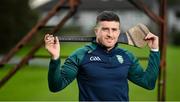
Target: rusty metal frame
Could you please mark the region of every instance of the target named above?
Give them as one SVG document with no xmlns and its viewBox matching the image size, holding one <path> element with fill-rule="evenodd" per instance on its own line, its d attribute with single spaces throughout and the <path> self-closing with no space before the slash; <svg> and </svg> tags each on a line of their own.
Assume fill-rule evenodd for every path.
<svg viewBox="0 0 180 102">
<path fill-rule="evenodd" d="M 159 83 L 158 88 L 158 101 L 165 101 L 166 99 L 166 57 L 167 41 L 167 0 L 160 0 L 160 16 L 163 20 L 163 21 L 160 25 L 160 45 L 161 57 L 160 72 L 158 83 Z"/>
<path fill-rule="evenodd" d="M 166 99 L 166 61 L 167 37 L 167 0 L 158 0 L 159 4 L 159 15 L 157 15 L 149 9 L 147 5 L 141 0 L 127 0 L 137 8 L 142 11 L 151 18 L 154 22 L 158 24 L 160 33 L 159 39 L 160 37 L 160 47 L 161 57 L 160 70 L 158 80 L 158 93 L 157 100 L 160 101 L 165 101 Z M 65 2 L 66 0 L 59 0 L 59 1 L 43 20 L 39 21 L 27 34 L 15 47 L 11 49 L 9 53 L 6 54 L 0 62 L 0 66 L 1 66 L 8 62 L 19 49 L 24 46 L 27 42 L 31 40 L 32 38 L 37 32 L 39 30 L 46 24 L 46 22 L 58 12 L 63 4 L 65 4 Z M 18 70 L 32 58 L 33 58 L 35 53 L 43 44 L 43 38 L 38 44 L 33 47 L 25 57 L 14 67 L 12 69 L 1 81 L 0 79 L 0 89 Z M 51 32 L 53 34 L 59 30 L 69 18 L 73 16 L 73 15 L 76 11 L 76 9 L 80 2 L 80 0 L 68 0 L 69 1 L 70 11 L 66 16 Z"/>
<path fill-rule="evenodd" d="M 38 49 L 43 45 L 44 41 L 42 38 L 41 41 L 30 50 L 28 54 L 27 52 L 27 55 L 21 59 L 21 61 L 12 68 L 2 79 L 1 81 L 0 79 L 0 88 L 15 74 L 18 70 L 22 68 L 22 66 L 26 64 L 33 56 Z M 62 28 L 66 21 L 74 15 L 77 9 L 77 7 L 78 3 L 76 1 L 76 5 L 72 4 L 70 5 L 70 9 L 66 16 L 64 16 L 64 17 L 59 23 L 50 33 L 54 34 L 55 33 L 61 28 Z M 10 51 L 9 56 L 5 56 L 5 58 L 3 58 L 7 60 L 3 60 L 5 62 L 9 60 L 13 55 L 14 53 L 15 55 L 15 52 L 19 50 L 19 48 L 15 48 L 18 47 L 19 47 L 19 44 L 25 44 L 28 43 L 23 41 L 25 40 L 21 40 L 20 43 L 18 43 L 18 46 L 17 45 L 13 50 L 15 50 L 11 52 Z M 53 8 L 53 10 L 51 11 L 47 17 L 45 17 L 46 19 L 52 17 L 53 14 L 54 16 L 55 12 L 56 14 L 58 10 Z M 60 8 L 64 2 L 60 2 L 57 6 L 54 6 L 59 9 L 60 9 Z M 25 39 L 26 39 L 30 40 L 31 38 L 29 37 L 32 37 L 32 34 L 30 34 L 31 36 L 26 37 L 25 35 Z M 32 31 L 29 32 L 32 32 L 35 30 L 33 28 Z M 40 22 L 43 23 L 45 24 L 45 22 Z M 37 32 L 37 29 L 36 30 Z"/>
<path fill-rule="evenodd" d="M 3 57 L 1 61 L 0 62 L 0 66 L 2 66 L 10 60 L 18 50 L 20 50 L 27 42 L 31 40 L 34 35 L 37 34 L 38 30 L 42 29 L 51 17 L 52 17 L 59 11 L 61 6 L 64 4 L 65 4 L 65 0 L 59 0 L 61 1 L 57 3 L 52 9 L 53 10 L 50 10 L 47 16 L 36 24 L 21 40 L 16 44 L 14 48 L 13 48 L 4 56 Z"/>
<path fill-rule="evenodd" d="M 159 39 L 160 37 L 160 48 L 161 56 L 160 61 L 161 59 L 160 68 L 158 80 L 158 93 L 157 100 L 160 101 L 165 101 L 166 99 L 166 55 L 167 43 L 166 45 L 167 41 L 167 0 L 159 0 L 159 15 L 157 15 L 149 9 L 145 3 L 141 0 L 127 0 L 136 7 L 141 10 L 153 20 L 154 22 L 158 24 L 160 33 Z"/>
</svg>

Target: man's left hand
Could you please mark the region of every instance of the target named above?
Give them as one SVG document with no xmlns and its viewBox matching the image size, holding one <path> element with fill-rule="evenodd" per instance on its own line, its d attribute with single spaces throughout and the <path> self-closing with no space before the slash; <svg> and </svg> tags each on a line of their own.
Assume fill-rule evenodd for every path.
<svg viewBox="0 0 180 102">
<path fill-rule="evenodd" d="M 147 42 L 150 49 L 159 49 L 159 40 L 158 36 L 155 35 L 150 32 L 149 32 L 145 38 L 145 39 Z"/>
</svg>

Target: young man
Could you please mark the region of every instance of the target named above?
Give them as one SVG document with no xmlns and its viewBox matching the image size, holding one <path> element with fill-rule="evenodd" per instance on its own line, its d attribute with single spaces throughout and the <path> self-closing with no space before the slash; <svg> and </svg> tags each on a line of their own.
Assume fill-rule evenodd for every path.
<svg viewBox="0 0 180 102">
<path fill-rule="evenodd" d="M 77 50 L 65 60 L 64 64 L 61 66 L 59 55 L 60 49 L 60 44 L 58 38 L 48 34 L 45 35 L 45 47 L 52 56 L 49 67 L 48 78 L 49 89 L 53 92 L 57 92 L 57 91 L 61 90 L 71 83 L 76 77 L 77 79 L 79 90 L 79 100 L 82 101 L 117 101 L 115 100 L 122 101 L 129 101 L 128 90 L 128 80 L 129 80 L 138 85 L 149 90 L 154 89 L 156 80 L 158 76 L 160 58 L 158 41 L 158 37 L 151 33 L 147 34 L 145 39 L 148 43 L 149 49 L 150 47 L 150 52 L 147 69 L 144 71 L 140 65 L 137 58 L 128 51 L 121 48 L 118 48 L 117 43 L 118 38 L 120 33 L 120 21 L 118 16 L 114 12 L 110 11 L 104 11 L 97 16 L 96 26 L 95 28 L 96 40 L 89 44 L 84 47 Z"/>
</svg>

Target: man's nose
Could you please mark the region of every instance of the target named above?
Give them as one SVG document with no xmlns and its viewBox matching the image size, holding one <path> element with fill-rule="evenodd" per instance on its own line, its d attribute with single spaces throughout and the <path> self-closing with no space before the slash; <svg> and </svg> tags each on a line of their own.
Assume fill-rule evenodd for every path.
<svg viewBox="0 0 180 102">
<path fill-rule="evenodd" d="M 108 35 L 108 36 L 112 36 L 113 34 L 112 30 L 109 30 Z"/>
</svg>

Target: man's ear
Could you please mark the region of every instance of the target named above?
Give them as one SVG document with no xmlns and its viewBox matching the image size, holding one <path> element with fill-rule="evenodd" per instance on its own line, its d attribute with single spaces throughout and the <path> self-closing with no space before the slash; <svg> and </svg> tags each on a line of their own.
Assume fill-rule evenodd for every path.
<svg viewBox="0 0 180 102">
<path fill-rule="evenodd" d="M 119 37 L 121 33 L 121 30 L 119 30 Z"/>
<path fill-rule="evenodd" d="M 97 35 L 98 30 L 95 26 L 94 31 L 95 35 Z"/>
</svg>

